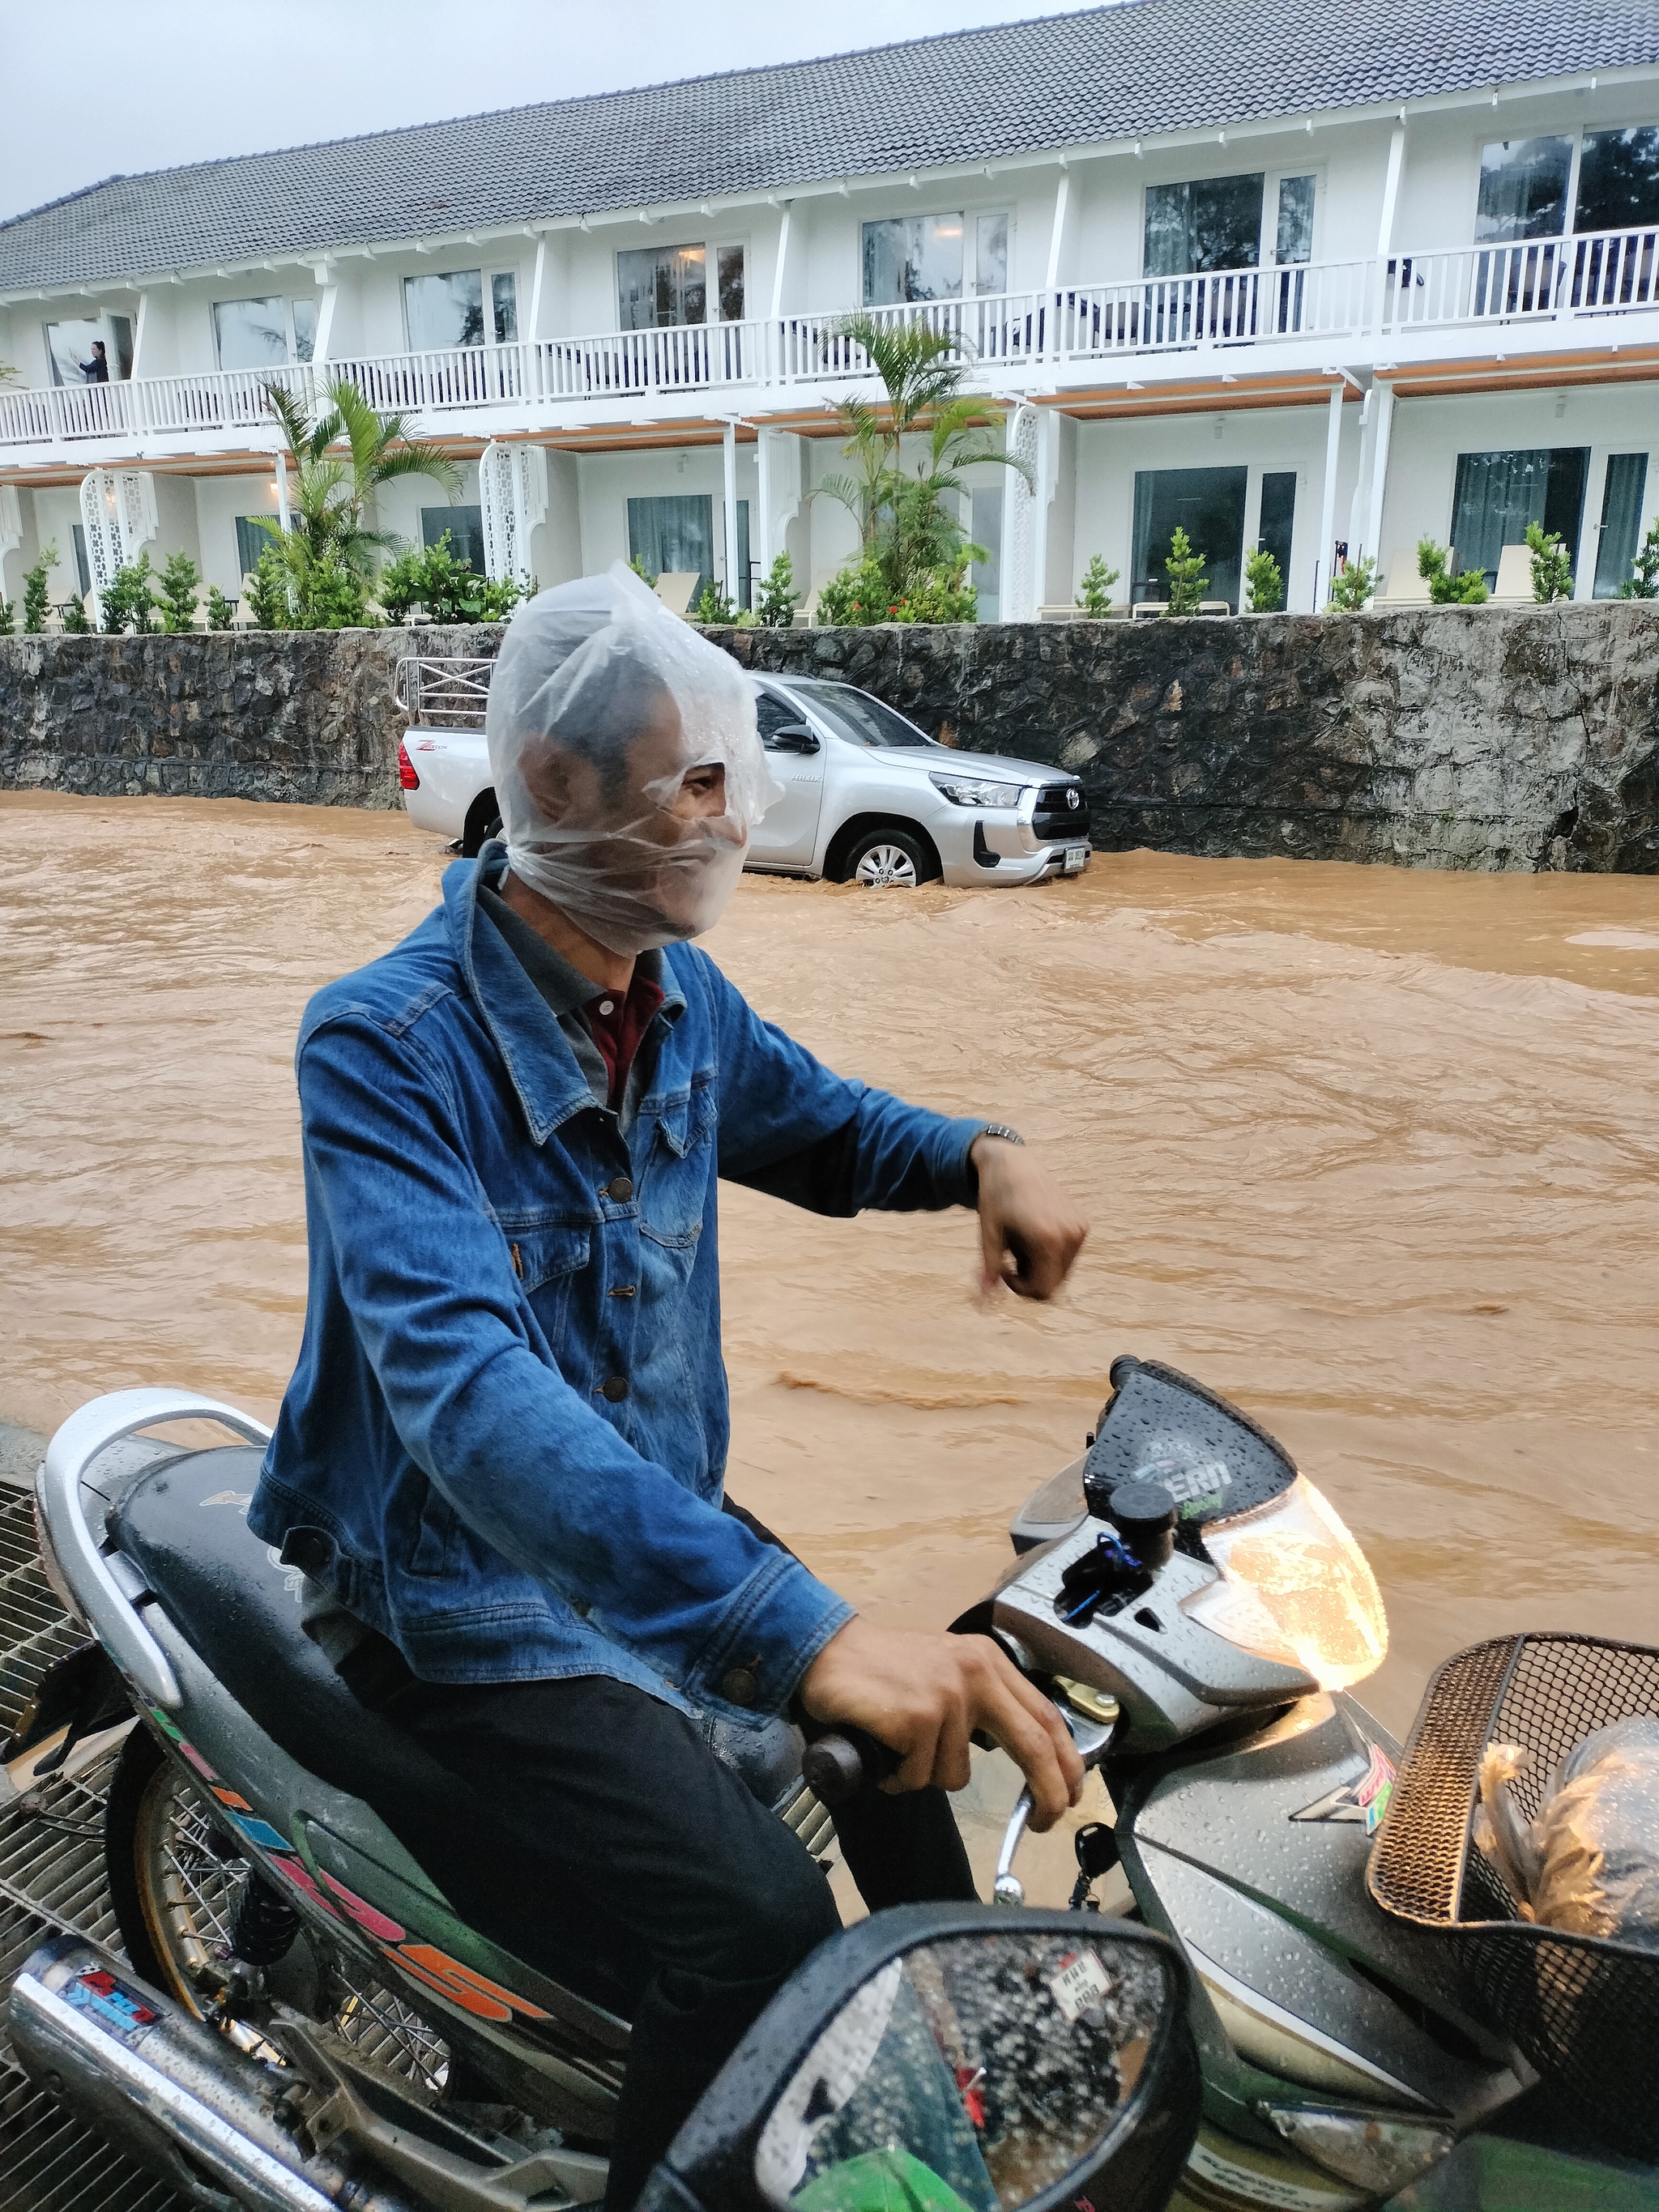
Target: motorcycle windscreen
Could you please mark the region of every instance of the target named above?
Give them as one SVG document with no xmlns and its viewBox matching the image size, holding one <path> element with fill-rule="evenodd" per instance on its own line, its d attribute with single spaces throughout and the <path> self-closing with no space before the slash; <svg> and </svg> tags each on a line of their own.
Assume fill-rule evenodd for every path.
<svg viewBox="0 0 1659 2212">
<path fill-rule="evenodd" d="M 1183 1606 L 1187 1614 L 1240 1648 L 1262 1657 L 1302 1667 L 1325 1691 L 1346 1687 L 1370 1675 L 1387 1654 L 1389 1630 L 1382 1596 L 1365 1556 L 1327 1498 L 1301 1474 L 1267 1504 L 1204 1526 L 1203 1544 L 1221 1577 Z"/>
</svg>

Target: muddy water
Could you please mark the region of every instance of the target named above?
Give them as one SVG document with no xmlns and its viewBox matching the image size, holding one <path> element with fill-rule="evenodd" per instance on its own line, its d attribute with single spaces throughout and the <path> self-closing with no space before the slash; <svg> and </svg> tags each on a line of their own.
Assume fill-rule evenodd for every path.
<svg viewBox="0 0 1659 2212">
<path fill-rule="evenodd" d="M 895 1620 L 936 1625 L 980 1592 L 1003 1561 L 1008 1510 L 1082 1443 L 1118 1350 L 1164 1357 L 1231 1394 L 1281 1437 L 1361 1537 L 1388 1598 L 1394 1649 L 1368 1693 L 1386 1721 L 1403 1728 L 1438 1656 L 1480 1636 L 1528 1624 L 1650 1639 L 1659 1629 L 1655 1057 L 1659 1030 L 1659 886 L 1634 878 L 1486 877 L 1133 856 L 1097 859 L 1085 881 L 1027 892 L 890 895 L 748 880 L 709 945 L 755 1003 L 838 1066 L 953 1111 L 981 1110 L 1019 1126 L 1085 1201 L 1095 1227 L 1066 1304 L 1046 1311 L 973 1298 L 973 1226 L 963 1216 L 823 1222 L 738 1191 L 727 1196 L 723 1235 L 735 1431 L 731 1487 L 832 1582 Z M 300 1008 L 314 986 L 394 942 L 432 903 L 442 857 L 398 817 L 214 802 L 99 802 L 0 795 L 0 1097 L 4 1133 L 0 1414 L 47 1427 L 94 1392 L 164 1380 L 213 1389 L 270 1417 L 289 1373 L 302 1319 L 305 1242 L 289 1053 Z"/>
</svg>

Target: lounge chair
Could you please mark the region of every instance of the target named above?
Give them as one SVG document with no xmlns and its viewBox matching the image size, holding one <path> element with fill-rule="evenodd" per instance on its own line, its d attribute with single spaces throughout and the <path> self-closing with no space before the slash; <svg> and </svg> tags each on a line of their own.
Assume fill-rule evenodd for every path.
<svg viewBox="0 0 1659 2212">
<path fill-rule="evenodd" d="M 1535 599 L 1533 584 L 1530 549 L 1524 544 L 1504 544 L 1501 550 L 1495 586 L 1487 604 L 1494 605 L 1513 606 L 1534 604 Z"/>
<path fill-rule="evenodd" d="M 1408 549 L 1397 548 L 1391 553 L 1378 580 L 1372 604 L 1375 609 L 1424 605 L 1431 603 L 1429 580 L 1419 574 L 1415 547 Z M 1453 557 L 1449 551 L 1448 562 L 1449 567 Z"/>
<path fill-rule="evenodd" d="M 671 612 L 689 619 L 691 599 L 700 580 L 697 573 L 665 572 L 659 575 L 655 587 L 656 595 Z"/>
</svg>

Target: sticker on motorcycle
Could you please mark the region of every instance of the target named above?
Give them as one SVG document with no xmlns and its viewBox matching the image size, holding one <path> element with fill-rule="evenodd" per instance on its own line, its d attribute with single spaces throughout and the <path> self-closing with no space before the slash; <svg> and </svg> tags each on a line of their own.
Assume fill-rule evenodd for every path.
<svg viewBox="0 0 1659 2212">
<path fill-rule="evenodd" d="M 516 2013 L 531 2019 L 545 2020 L 549 2014 L 429 1945 L 410 1943 L 388 1954 L 422 1982 L 476 2016 L 501 2022 L 509 2021 Z"/>
<path fill-rule="evenodd" d="M 1394 1765 L 1378 1747 L 1370 1745 L 1367 1772 L 1356 1782 L 1338 1788 L 1289 1817 L 1297 1821 L 1362 1824 L 1368 1836 L 1375 1834 L 1389 1808 L 1395 1778 Z"/>
<path fill-rule="evenodd" d="M 1067 1954 L 1056 1973 L 1048 1980 L 1048 1986 L 1066 2021 L 1070 2025 L 1102 2005 L 1111 1994 L 1111 1980 L 1097 1954 L 1090 1949 Z"/>
<path fill-rule="evenodd" d="M 78 1975 L 64 1993 L 70 2006 L 89 2012 L 104 2025 L 113 2027 L 125 2037 L 156 2021 L 156 2012 L 122 1986 L 108 1971 L 96 1970 Z"/>
</svg>

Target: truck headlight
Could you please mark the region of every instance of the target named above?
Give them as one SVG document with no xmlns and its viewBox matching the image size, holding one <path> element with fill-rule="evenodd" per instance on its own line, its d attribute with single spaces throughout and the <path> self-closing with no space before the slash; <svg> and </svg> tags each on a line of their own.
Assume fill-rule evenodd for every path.
<svg viewBox="0 0 1659 2212">
<path fill-rule="evenodd" d="M 1023 787 L 930 772 L 930 781 L 943 795 L 957 805 L 982 808 L 1012 808 L 1018 806 Z"/>
</svg>

